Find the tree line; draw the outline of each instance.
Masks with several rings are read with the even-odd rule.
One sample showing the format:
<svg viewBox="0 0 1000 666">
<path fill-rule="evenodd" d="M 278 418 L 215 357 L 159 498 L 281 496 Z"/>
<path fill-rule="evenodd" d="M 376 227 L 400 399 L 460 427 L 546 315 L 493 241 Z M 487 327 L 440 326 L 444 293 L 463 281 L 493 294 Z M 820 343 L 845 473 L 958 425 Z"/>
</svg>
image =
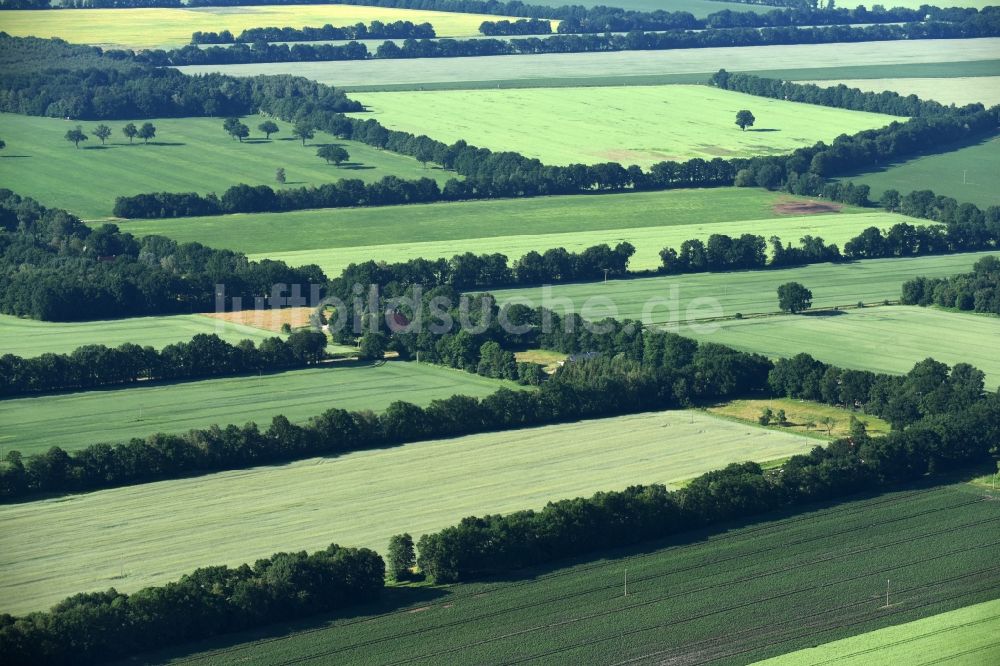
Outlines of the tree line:
<svg viewBox="0 0 1000 666">
<path fill-rule="evenodd" d="M 975 263 L 971 272 L 944 278 L 929 278 L 921 276 L 905 282 L 902 287 L 901 302 L 906 305 L 933 306 L 1000 315 L 1000 259 L 994 256 L 988 256 L 980 259 Z"/>
<path fill-rule="evenodd" d="M 504 39 L 425 39 L 407 38 L 401 45 L 394 41 L 384 41 L 372 54 L 364 44 L 353 42 L 342 44 L 271 44 L 264 41 L 253 42 L 252 48 L 244 43 L 236 43 L 231 48 L 214 47 L 202 49 L 192 45 L 168 51 L 158 50 L 144 51 L 136 56 L 139 60 L 161 67 L 170 66 L 342 60 L 432 58 L 645 50 L 667 50 L 743 46 L 810 44 L 918 39 L 957 39 L 1000 36 L 1000 8 L 986 8 L 979 14 L 961 22 L 941 22 L 850 26 L 838 25 L 811 27 L 717 28 L 702 31 L 634 32 L 615 34 L 562 34 L 554 36 Z"/>
<path fill-rule="evenodd" d="M 229 29 L 217 32 L 197 31 L 192 34 L 191 44 L 220 44 L 274 42 L 377 39 L 434 38 L 436 34 L 432 25 L 426 22 L 418 24 L 403 20 L 386 23 L 375 20 L 366 25 L 360 22 L 352 26 L 337 27 L 327 23 L 321 27 L 266 27 L 245 29 L 235 37 Z"/>
<path fill-rule="evenodd" d="M 289 284 L 316 285 L 319 297 L 328 277 L 315 265 L 293 268 L 278 260 L 249 261 L 245 255 L 228 250 L 216 250 L 197 243 L 179 243 L 166 237 L 150 235 L 138 239 L 109 223 L 93 229 L 66 211 L 45 207 L 32 200 L 0 188 L 0 312 L 50 321 L 71 321 L 144 315 L 214 311 L 218 297 L 238 297 L 246 307 L 267 307 L 275 284 Z M 218 283 L 225 284 L 226 294 L 216 293 Z"/>
<path fill-rule="evenodd" d="M 470 516 L 456 525 L 422 537 L 418 543 L 418 565 L 432 580 L 443 583 L 483 578 L 542 563 L 656 539 L 733 520 L 739 520 L 771 511 L 885 489 L 903 483 L 919 480 L 926 475 L 986 462 L 996 455 L 1000 431 L 1000 396 L 992 394 L 965 408 L 928 416 L 883 437 L 870 438 L 863 428 L 856 428 L 851 436 L 793 457 L 777 470 L 765 471 L 757 463 L 732 464 L 723 469 L 704 474 L 677 491 L 668 491 L 664 485 L 632 486 L 623 491 L 600 492 L 590 497 L 551 502 L 540 511 L 526 510 L 504 515 Z"/>
<path fill-rule="evenodd" d="M 335 544 L 314 552 L 280 552 L 234 568 L 225 565 L 200 568 L 164 585 L 146 587 L 128 595 L 113 589 L 72 595 L 45 612 L 34 612 L 24 616 L 0 615 L 0 661 L 11 666 L 26 666 L 36 664 L 94 664 L 170 646 L 369 603 L 378 599 L 384 587 L 385 563 L 374 550 L 343 547 Z"/>
<path fill-rule="evenodd" d="M 256 345 L 249 339 L 233 345 L 212 334 L 196 334 L 190 341 L 170 344 L 160 350 L 127 342 L 113 349 L 104 345 L 84 345 L 67 354 L 48 353 L 37 357 L 25 358 L 10 354 L 0 355 L 0 398 L 39 392 L 62 390 L 86 390 L 102 387 L 133 384 L 143 381 L 189 379 L 235 375 L 243 373 L 271 371 L 308 366 L 324 359 L 327 340 L 323 333 L 316 331 L 295 331 L 285 340 L 278 337 L 269 338 Z"/>
</svg>

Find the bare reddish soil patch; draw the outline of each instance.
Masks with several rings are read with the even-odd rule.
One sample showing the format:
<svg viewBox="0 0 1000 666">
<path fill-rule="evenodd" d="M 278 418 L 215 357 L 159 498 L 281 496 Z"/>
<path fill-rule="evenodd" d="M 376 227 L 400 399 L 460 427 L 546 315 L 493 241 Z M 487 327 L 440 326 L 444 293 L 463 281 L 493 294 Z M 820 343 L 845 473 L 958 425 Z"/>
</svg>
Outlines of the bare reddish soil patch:
<svg viewBox="0 0 1000 666">
<path fill-rule="evenodd" d="M 772 206 L 772 211 L 778 214 L 793 215 L 806 215 L 841 212 L 843 206 L 841 204 L 811 200 L 807 201 L 789 200 L 780 200 Z"/>
<path fill-rule="evenodd" d="M 306 307 L 293 307 L 273 310 L 245 310 L 237 312 L 213 313 L 208 313 L 204 315 L 229 322 L 276 332 L 280 332 L 283 324 L 288 323 L 293 330 L 309 324 L 309 317 L 314 308 Z"/>
</svg>

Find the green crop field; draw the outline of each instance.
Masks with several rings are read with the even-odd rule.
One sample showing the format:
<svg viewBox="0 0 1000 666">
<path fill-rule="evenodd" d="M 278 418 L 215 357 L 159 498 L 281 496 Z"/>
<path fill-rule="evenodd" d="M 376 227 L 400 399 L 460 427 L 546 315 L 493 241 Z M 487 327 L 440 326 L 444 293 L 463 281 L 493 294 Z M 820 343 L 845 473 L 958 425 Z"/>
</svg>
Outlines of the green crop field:
<svg viewBox="0 0 1000 666">
<path fill-rule="evenodd" d="M 1000 383 L 1000 358 L 996 351 L 1000 341 L 1000 318 L 909 306 L 887 306 L 808 315 L 787 315 L 720 322 L 717 332 L 700 332 L 682 327 L 681 334 L 775 357 L 788 357 L 804 351 L 823 361 L 846 367 L 899 374 L 908 371 L 915 363 L 928 357 L 953 365 L 959 362 L 971 363 L 986 373 L 987 386 L 994 390 Z"/>
<path fill-rule="evenodd" d="M 873 663 L 890 664 L 915 664 L 946 663 L 952 666 L 977 666 L 1000 663 L 1000 642 L 996 639 L 1000 629 L 1000 598 L 925 618 L 802 650 L 760 662 L 760 666 L 817 666 L 834 663 L 844 666 L 867 666 Z"/>
<path fill-rule="evenodd" d="M 885 126 L 897 117 L 769 99 L 702 86 L 660 86 L 454 91 L 356 93 L 351 95 L 371 111 L 355 117 L 372 117 L 391 129 L 426 134 L 449 144 L 460 139 L 495 150 L 513 150 L 550 164 L 616 162 L 646 166 L 666 160 L 781 154 L 844 134 Z M 737 110 L 751 109 L 757 124 L 743 132 L 733 123 Z M 440 114 L 442 108 L 462 108 L 460 117 Z"/>
<path fill-rule="evenodd" d="M 891 213 L 871 212 L 852 215 L 814 215 L 693 225 L 633 228 L 557 234 L 504 236 L 485 239 L 391 244 L 273 253 L 269 252 L 251 255 L 253 259 L 269 258 L 282 260 L 292 265 L 317 264 L 329 275 L 335 275 L 350 263 L 363 261 L 373 258 L 389 262 L 420 258 L 450 257 L 465 252 L 500 252 L 506 254 L 512 261 L 533 250 L 542 252 L 557 246 L 576 252 L 601 243 L 613 244 L 627 240 L 637 248 L 629 264 L 631 270 L 655 270 L 661 265 L 660 250 L 666 246 L 679 247 L 683 241 L 694 237 L 706 241 L 711 234 L 719 233 L 734 236 L 750 232 L 762 235 L 767 238 L 774 234 L 795 245 L 805 235 L 821 236 L 826 241 L 840 246 L 869 226 L 888 227 L 902 218 Z"/>
<path fill-rule="evenodd" d="M 459 13 L 341 5 L 294 5 L 188 8 L 88 9 L 69 11 L 11 11 L 4 14 L 3 30 L 14 36 L 58 37 L 70 42 L 85 43 L 118 48 L 177 48 L 189 43 L 193 32 L 229 30 L 236 34 L 247 28 L 270 26 L 284 27 L 321 26 L 328 23 L 338 26 L 345 26 L 377 20 L 385 23 L 406 20 L 416 23 L 431 22 L 439 36 L 462 37 L 478 34 L 478 26 L 485 20 L 498 20 L 502 17 Z"/>
<path fill-rule="evenodd" d="M 1000 135 L 989 140 L 950 151 L 922 156 L 878 170 L 851 174 L 842 179 L 869 184 L 872 189 L 872 198 L 877 199 L 883 191 L 892 188 L 904 193 L 914 190 L 929 189 L 938 194 L 954 197 L 960 202 L 972 202 L 983 208 L 1000 205 Z"/>
<path fill-rule="evenodd" d="M 259 342 L 270 337 L 283 337 L 278 333 L 198 315 L 185 315 L 133 318 L 104 321 L 72 322 L 46 322 L 0 314 L 0 354 L 13 354 L 24 357 L 31 357 L 46 353 L 68 353 L 83 345 L 100 344 L 113 347 L 128 342 L 159 349 L 169 344 L 188 340 L 196 334 L 215 334 L 231 343 L 246 339 Z"/>
<path fill-rule="evenodd" d="M 817 509 L 795 516 L 709 534 L 696 533 L 667 543 L 602 554 L 603 558 L 522 572 L 510 580 L 432 588 L 390 588 L 382 604 L 339 617 L 328 617 L 183 647 L 151 656 L 143 663 L 309 663 L 370 664 L 376 655 L 378 663 L 455 664 L 708 663 L 733 666 L 994 599 L 1000 589 L 1000 576 L 996 567 L 998 504 L 982 500 L 982 491 L 965 483 L 931 489 L 903 491 Z M 891 580 L 890 607 L 884 608 L 886 578 Z M 624 568 L 628 570 L 628 595 L 624 596 Z"/>
<path fill-rule="evenodd" d="M 276 414 L 299 423 L 330 408 L 382 410 L 396 399 L 422 404 L 457 394 L 486 396 L 501 386 L 516 387 L 516 385 L 429 364 L 391 362 L 381 366 L 332 364 L 324 367 L 267 374 L 138 386 L 12 399 L 0 401 L 0 447 L 34 453 L 55 445 L 71 450 L 102 442 L 116 442 L 160 432 L 177 433 L 214 424 L 241 424 L 253 420 L 265 428 Z"/>
<path fill-rule="evenodd" d="M 492 82 L 492 89 L 501 81 L 576 79 L 612 79 L 685 74 L 705 74 L 724 68 L 734 71 L 786 70 L 917 64 L 964 63 L 983 60 L 996 62 L 1000 38 L 955 40 L 906 40 L 879 42 L 875 50 L 870 43 L 843 43 L 808 45 L 786 45 L 592 53 L 525 55 L 514 57 L 477 57 L 355 61 L 184 66 L 179 70 L 189 73 L 222 72 L 233 75 L 276 74 L 294 74 L 338 86 L 373 88 L 388 85 L 407 84 L 414 88 L 430 83 Z M 805 78 L 846 78 L 853 75 L 846 73 L 821 76 L 810 73 Z M 891 69 L 881 77 L 902 75 Z"/>
<path fill-rule="evenodd" d="M 442 182 L 456 176 L 437 169 L 426 169 L 414 159 L 354 142 L 341 140 L 320 132 L 304 146 L 291 136 L 291 124 L 277 121 L 281 131 L 267 142 L 257 127 L 265 118 L 251 115 L 243 120 L 251 129 L 251 139 L 240 143 L 226 135 L 220 118 L 178 118 L 152 120 L 158 135 L 148 146 L 138 140 L 131 146 L 120 131 L 127 121 L 106 121 L 115 133 L 104 147 L 94 135 L 78 149 L 62 137 L 79 123 L 88 135 L 99 122 L 73 123 L 58 119 L 0 114 L 0 134 L 8 145 L 0 156 L 0 182 L 22 195 L 35 197 L 49 206 L 64 208 L 89 219 L 111 216 L 115 197 L 153 191 L 222 192 L 236 183 L 266 184 L 279 189 L 274 173 L 278 167 L 286 168 L 287 188 L 321 184 L 347 178 L 375 181 L 389 174 L 405 178 L 434 177 Z M 352 159 L 338 168 L 315 156 L 318 146 L 328 143 L 344 145 Z M 67 173 L 72 173 L 72 187 L 67 187 Z"/>
<path fill-rule="evenodd" d="M 879 92 L 887 90 L 896 92 L 902 95 L 914 94 L 924 100 L 935 100 L 944 104 L 955 104 L 960 106 L 972 103 L 981 103 L 988 107 L 1000 104 L 1000 76 L 980 76 L 947 78 L 935 77 L 842 79 L 838 80 L 796 80 L 800 83 L 814 83 L 823 87 L 841 84 L 866 91 Z"/>
<path fill-rule="evenodd" d="M 820 264 L 790 269 L 695 274 L 619 280 L 492 291 L 501 303 L 516 298 L 529 301 L 535 306 L 548 304 L 559 312 L 567 310 L 561 299 L 568 299 L 574 311 L 588 318 L 614 317 L 640 319 L 653 324 L 678 323 L 741 314 L 773 313 L 778 311 L 776 291 L 779 285 L 791 281 L 801 282 L 813 291 L 813 307 L 850 306 L 862 301 L 868 304 L 878 304 L 885 300 L 899 300 L 902 283 L 916 276 L 942 277 L 968 272 L 977 259 L 995 253 L 985 252 L 923 257 L 869 260 L 843 264 Z M 652 308 L 648 317 L 644 317 L 644 308 Z"/>
<path fill-rule="evenodd" d="M 541 508 L 547 501 L 636 484 L 679 480 L 743 459 L 765 460 L 808 451 L 816 444 L 813 439 L 720 419 L 698 412 L 670 411 L 417 443 L 390 449 L 356 452 L 333 459 L 315 458 L 276 467 L 263 467 L 0 507 L 0 600 L 0 610 L 17 612 L 42 608 L 73 592 L 114 587 L 131 590 L 172 579 L 200 565 L 225 562 L 235 564 L 282 550 L 317 549 L 331 542 L 384 549 L 389 536 L 408 530 L 415 536 L 447 526 L 470 514 L 505 512 L 530 507 Z M 123 557 L 127 577 L 116 581 Z"/>
<path fill-rule="evenodd" d="M 679 225 L 707 225 L 744 220 L 763 220 L 780 217 L 774 208 L 785 201 L 805 201 L 754 188 L 714 188 L 584 196 L 580 195 L 345 209 L 310 210 L 271 214 L 255 214 L 148 220 L 122 221 L 120 227 L 138 236 L 160 234 L 185 242 L 195 241 L 252 254 L 338 247 L 345 248 L 387 244 L 469 240 L 524 235 L 557 234 Z M 859 209 L 844 207 L 845 212 L 855 212 Z"/>
</svg>

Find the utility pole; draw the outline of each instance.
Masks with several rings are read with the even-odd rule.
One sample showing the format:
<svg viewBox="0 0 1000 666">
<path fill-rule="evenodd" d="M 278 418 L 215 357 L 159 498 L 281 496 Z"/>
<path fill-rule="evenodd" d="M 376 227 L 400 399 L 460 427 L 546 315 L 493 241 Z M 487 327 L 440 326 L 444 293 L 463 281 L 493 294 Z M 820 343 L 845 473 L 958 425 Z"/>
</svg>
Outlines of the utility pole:
<svg viewBox="0 0 1000 666">
<path fill-rule="evenodd" d="M 628 593 L 627 584 L 627 566 L 625 567 L 624 580 L 624 595 L 626 598 Z"/>
<path fill-rule="evenodd" d="M 885 608 L 889 608 L 890 582 L 887 578 L 886 597 L 886 601 Z"/>
<path fill-rule="evenodd" d="M 609 269 L 605 268 L 601 270 L 605 271 L 604 272 L 604 282 L 607 283 L 608 279 L 608 277 Z"/>
</svg>

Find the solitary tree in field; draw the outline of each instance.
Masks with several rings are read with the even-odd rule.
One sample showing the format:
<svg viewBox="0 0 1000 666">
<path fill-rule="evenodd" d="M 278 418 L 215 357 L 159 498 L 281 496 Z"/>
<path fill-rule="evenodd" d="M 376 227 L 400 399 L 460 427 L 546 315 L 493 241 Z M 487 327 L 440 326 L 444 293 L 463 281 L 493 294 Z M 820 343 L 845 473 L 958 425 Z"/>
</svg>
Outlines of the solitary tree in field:
<svg viewBox="0 0 1000 666">
<path fill-rule="evenodd" d="M 349 158 L 349 154 L 343 147 L 331 144 L 322 146 L 317 151 L 317 155 L 322 158 L 325 159 L 328 164 L 332 162 L 339 167 L 341 163 L 346 162 Z"/>
<path fill-rule="evenodd" d="M 138 137 L 143 139 L 144 143 L 148 143 L 148 140 L 154 138 L 156 134 L 156 128 L 152 123 L 146 122 L 139 129 L 137 135 Z"/>
<path fill-rule="evenodd" d="M 811 307 L 811 303 L 812 295 L 811 291 L 799 283 L 795 282 L 789 282 L 779 286 L 777 291 L 779 303 L 779 307 L 782 312 L 789 312 L 795 314 Z"/>
<path fill-rule="evenodd" d="M 277 124 L 269 120 L 262 123 L 258 126 L 259 131 L 265 133 L 267 139 L 269 139 L 271 134 L 278 133 L 280 129 Z"/>
<path fill-rule="evenodd" d="M 286 180 L 286 173 L 284 168 L 277 168 L 275 175 L 276 182 L 280 184 L 285 184 Z"/>
<path fill-rule="evenodd" d="M 235 117 L 229 117 L 224 120 L 223 125 L 223 130 L 233 138 L 237 138 L 236 137 L 234 130 L 240 123 L 239 119 Z"/>
<path fill-rule="evenodd" d="M 302 145 L 305 146 L 307 140 L 314 138 L 314 130 L 312 126 L 304 122 L 300 122 L 295 125 L 292 132 L 294 136 L 302 141 Z"/>
<path fill-rule="evenodd" d="M 824 427 L 827 430 L 828 436 L 832 436 L 832 429 L 836 426 L 837 422 L 833 417 L 829 416 L 825 416 L 820 419 L 820 422 Z"/>
<path fill-rule="evenodd" d="M 1 139 L 0 140 L 0 150 L 7 148 L 5 142 Z"/>
<path fill-rule="evenodd" d="M 766 426 L 770 424 L 773 418 L 773 411 L 769 407 L 765 407 L 758 418 L 758 421 L 760 425 Z"/>
<path fill-rule="evenodd" d="M 112 132 L 111 128 L 104 124 L 99 124 L 91 133 L 100 140 L 102 145 L 104 145 L 106 140 L 111 136 Z"/>
<path fill-rule="evenodd" d="M 129 139 L 130 145 L 133 141 L 134 137 L 138 134 L 138 130 L 134 123 L 129 123 L 122 128 L 123 134 Z"/>
<path fill-rule="evenodd" d="M 66 133 L 64 138 L 68 141 L 74 143 L 75 147 L 78 148 L 80 142 L 88 140 L 87 136 L 78 125 L 75 129 L 69 130 Z"/>
<path fill-rule="evenodd" d="M 234 137 L 238 139 L 241 144 L 243 139 L 248 137 L 250 133 L 250 129 L 245 123 L 237 122 L 235 126 L 232 128 L 231 133 Z"/>
<path fill-rule="evenodd" d="M 755 122 L 755 116 L 748 110 L 744 110 L 737 111 L 736 118 L 736 123 L 744 132 L 747 127 L 752 127 Z"/>
<path fill-rule="evenodd" d="M 410 534 L 404 532 L 404 534 L 392 536 L 388 545 L 387 556 L 389 571 L 393 578 L 398 581 L 405 579 L 409 575 L 410 569 L 415 563 L 415 554 L 413 540 Z"/>
</svg>

